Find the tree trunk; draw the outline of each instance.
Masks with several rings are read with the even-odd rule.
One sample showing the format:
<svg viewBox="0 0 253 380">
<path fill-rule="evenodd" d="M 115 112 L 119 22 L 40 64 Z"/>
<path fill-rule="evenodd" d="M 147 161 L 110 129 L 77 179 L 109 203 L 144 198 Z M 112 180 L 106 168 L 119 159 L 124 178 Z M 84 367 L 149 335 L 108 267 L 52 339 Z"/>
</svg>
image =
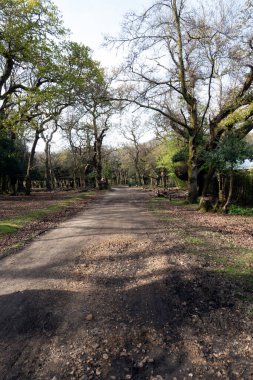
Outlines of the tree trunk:
<svg viewBox="0 0 253 380">
<path fill-rule="evenodd" d="M 199 207 L 199 209 L 204 209 L 206 208 L 205 203 L 206 205 L 206 198 L 209 185 L 210 185 L 211 179 L 212 178 L 214 174 L 214 170 L 213 168 L 209 168 L 208 172 L 204 180 L 204 183 L 201 196 Z"/>
<path fill-rule="evenodd" d="M 202 191 L 201 197 L 206 197 L 209 186 L 212 178 L 214 174 L 214 170 L 213 168 L 209 168 L 208 172 L 205 178 L 204 179 L 204 183 Z"/>
<path fill-rule="evenodd" d="M 98 163 L 97 162 L 96 171 L 96 187 L 100 190 L 102 190 L 102 165 L 100 159 Z"/>
<path fill-rule="evenodd" d="M 86 188 L 88 184 L 87 175 L 88 175 L 88 171 L 90 167 L 90 164 L 88 164 L 84 167 L 83 178 L 83 187 Z"/>
<path fill-rule="evenodd" d="M 23 182 L 23 177 L 22 179 L 18 179 L 17 192 L 19 193 L 23 193 L 25 192 L 25 188 Z"/>
<path fill-rule="evenodd" d="M 226 178 L 224 178 L 220 172 L 217 172 L 218 190 L 218 197 L 214 206 L 214 210 L 217 211 L 221 210 L 224 205 L 226 200 L 225 198 L 225 194 Z"/>
<path fill-rule="evenodd" d="M 141 186 L 142 184 L 142 180 L 140 172 L 138 166 L 136 166 L 136 170 L 137 174 L 138 185 Z"/>
<path fill-rule="evenodd" d="M 96 171 L 96 187 L 97 189 L 102 190 L 102 154 L 101 152 L 102 144 L 99 138 L 97 138 L 94 144 L 94 164 Z"/>
<path fill-rule="evenodd" d="M 198 173 L 197 158 L 196 147 L 195 138 L 191 136 L 189 138 L 189 149 L 188 170 L 188 199 L 191 204 L 197 203 L 198 199 L 198 187 L 197 183 Z"/>
<path fill-rule="evenodd" d="M 229 181 L 229 191 L 227 199 L 225 204 L 222 211 L 227 212 L 229 205 L 230 205 L 233 193 L 233 189 L 234 177 L 233 169 L 230 170 Z"/>
<path fill-rule="evenodd" d="M 134 160 L 135 168 L 137 175 L 137 179 L 139 187 L 140 186 L 142 185 L 142 180 L 141 173 L 139 165 L 140 161 L 139 157 L 140 155 L 139 149 L 139 145 L 136 139 L 136 137 L 134 137 L 134 143 L 136 151 L 135 159 Z"/>
<path fill-rule="evenodd" d="M 51 176 L 50 169 L 50 165 L 49 148 L 49 142 L 47 141 L 45 145 L 45 173 L 46 189 L 49 191 L 53 190 L 52 189 Z"/>
<path fill-rule="evenodd" d="M 48 151 L 49 159 L 49 164 L 50 178 L 52 190 L 55 190 L 56 186 L 56 179 L 53 172 L 52 160 L 51 151 L 51 147 L 49 144 L 49 153 Z"/>
<path fill-rule="evenodd" d="M 11 194 L 14 195 L 18 194 L 17 193 L 17 178 L 15 177 L 10 177 L 10 184 L 12 192 Z"/>
<path fill-rule="evenodd" d="M 43 129 L 39 132 L 41 133 L 42 131 L 42 136 L 45 143 L 45 177 L 46 187 L 48 191 L 52 191 L 53 188 L 55 188 L 55 183 L 54 178 L 52 174 L 52 165 L 51 156 L 50 145 L 54 134 L 57 130 L 57 124 L 55 124 L 54 128 L 49 135 L 50 136 L 44 136 L 43 133 Z"/>
<path fill-rule="evenodd" d="M 27 175 L 25 179 L 25 190 L 26 188 L 25 193 L 28 197 L 31 193 L 32 184 L 31 177 Z"/>
<path fill-rule="evenodd" d="M 222 176 L 218 171 L 217 175 L 218 185 L 218 200 L 220 204 L 224 204 L 225 200 L 225 189 L 224 178 L 222 178 Z"/>
<path fill-rule="evenodd" d="M 7 182 L 7 177 L 8 176 L 4 175 L 2 177 L 1 192 L 3 193 L 7 193 L 8 189 Z"/>
<path fill-rule="evenodd" d="M 33 168 L 35 153 L 37 144 L 40 137 L 41 130 L 36 130 L 35 134 L 35 138 L 32 147 L 31 152 L 29 158 L 26 175 L 25 180 L 25 193 L 26 195 L 30 195 L 31 193 L 31 173 Z"/>
</svg>

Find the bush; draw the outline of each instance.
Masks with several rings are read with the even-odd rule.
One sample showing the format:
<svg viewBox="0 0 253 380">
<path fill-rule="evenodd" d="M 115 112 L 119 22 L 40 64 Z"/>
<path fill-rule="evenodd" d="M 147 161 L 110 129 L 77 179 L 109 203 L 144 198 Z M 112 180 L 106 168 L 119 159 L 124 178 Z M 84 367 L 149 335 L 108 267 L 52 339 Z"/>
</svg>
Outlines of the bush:
<svg viewBox="0 0 253 380">
<path fill-rule="evenodd" d="M 249 216 L 253 216 L 253 208 L 245 208 L 235 205 L 231 205 L 229 208 L 229 209 L 228 213 L 232 215 L 236 215 Z"/>
<path fill-rule="evenodd" d="M 173 155 L 172 160 L 173 163 L 180 162 L 184 162 L 186 163 L 188 159 L 188 152 L 187 148 L 184 148 L 182 149 Z"/>
</svg>

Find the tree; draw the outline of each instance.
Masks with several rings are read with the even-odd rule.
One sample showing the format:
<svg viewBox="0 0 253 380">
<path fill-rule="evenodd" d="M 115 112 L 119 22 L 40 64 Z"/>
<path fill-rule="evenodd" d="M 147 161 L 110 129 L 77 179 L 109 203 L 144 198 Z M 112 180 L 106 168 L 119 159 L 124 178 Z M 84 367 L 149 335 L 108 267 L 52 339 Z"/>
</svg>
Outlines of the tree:
<svg viewBox="0 0 253 380">
<path fill-rule="evenodd" d="M 253 51 L 251 17 L 250 11 L 251 5 L 247 8 L 240 2 L 237 7 L 232 1 L 203 4 L 194 6 L 183 0 L 162 0 L 154 3 L 140 15 L 129 13 L 124 21 L 121 35 L 117 38 L 108 38 L 107 41 L 119 47 L 127 45 L 129 49 L 129 53 L 118 75 L 119 82 L 125 84 L 118 89 L 118 98 L 156 112 L 162 115 L 167 121 L 167 125 L 186 141 L 188 145 L 188 186 L 189 200 L 192 204 L 198 200 L 198 188 L 197 179 L 201 164 L 198 155 L 198 145 L 204 132 L 209 134 L 208 150 L 214 149 L 222 134 L 229 129 L 238 128 L 234 115 L 241 107 L 246 107 L 244 115 L 240 122 L 239 131 L 245 135 L 253 128 L 251 106 L 253 98 L 252 88 L 253 76 L 252 55 Z"/>
<path fill-rule="evenodd" d="M 83 116 L 81 120 L 84 126 L 92 131 L 94 143 L 93 148 L 93 163 L 96 173 L 96 186 L 100 191 L 103 187 L 102 180 L 102 151 L 103 141 L 106 134 L 111 125 L 110 121 L 112 116 L 116 112 L 116 108 L 110 100 L 110 96 L 109 92 L 110 82 L 103 76 L 103 72 L 101 68 L 101 76 L 94 78 L 89 87 L 89 93 L 81 91 L 80 94 L 79 101 L 82 102 Z"/>
<path fill-rule="evenodd" d="M 131 145 L 127 147 L 128 153 L 132 160 L 136 174 L 137 184 L 139 185 L 143 185 L 143 174 L 144 176 L 143 160 L 141 156 L 142 147 L 140 141 L 144 134 L 144 129 L 140 121 L 140 119 L 135 117 L 130 120 L 121 128 L 121 132 L 125 139 L 129 141 Z"/>
<path fill-rule="evenodd" d="M 54 184 L 52 172 L 51 151 L 51 144 L 53 137 L 57 130 L 58 126 L 57 120 L 55 120 L 53 124 L 54 125 L 49 126 L 51 127 L 45 134 L 44 130 L 42 133 L 42 137 L 45 143 L 45 151 L 44 149 L 45 155 L 45 173 L 46 187 L 48 191 L 50 191 L 54 188 Z"/>
<path fill-rule="evenodd" d="M 166 135 L 160 143 L 156 145 L 155 149 L 154 154 L 156 158 L 157 168 L 165 168 L 171 184 L 178 186 L 185 187 L 185 182 L 181 181 L 184 177 L 185 173 L 185 164 L 182 168 L 182 161 L 187 161 L 187 150 L 185 150 L 185 144 L 178 139 L 178 137 L 173 134 L 169 134 L 171 135 Z M 179 172 L 181 178 L 179 178 Z"/>
<path fill-rule="evenodd" d="M 13 109 L 9 110 L 8 119 L 6 123 L 13 130 L 22 131 L 20 130 L 31 129 L 35 131 L 35 135 L 28 163 L 26 178 L 26 194 L 29 195 L 31 191 L 31 176 L 37 143 L 51 121 L 56 122 L 59 117 L 64 110 L 69 107 L 73 107 L 77 102 L 77 98 L 81 87 L 84 94 L 87 94 L 90 83 L 94 76 L 99 74 L 97 67 L 97 63 L 93 61 L 90 55 L 90 51 L 87 47 L 75 43 L 69 42 L 63 50 L 61 54 L 57 54 L 59 65 L 55 66 L 51 73 L 51 80 L 34 90 L 30 90 L 25 93 L 20 95 Z"/>
<path fill-rule="evenodd" d="M 227 211 L 232 199 L 233 191 L 233 187 L 234 173 L 235 169 L 247 159 L 253 159 L 253 147 L 244 140 L 237 134 L 233 132 L 227 132 L 219 142 L 215 150 L 211 152 L 205 152 L 205 165 L 212 169 L 212 170 L 216 172 L 219 185 L 219 194 L 218 201 L 223 208 L 224 211 Z M 229 188 L 226 200 L 225 198 L 225 182 L 223 177 L 222 179 L 222 174 L 229 175 Z M 217 203 L 215 207 L 217 209 Z"/>
<path fill-rule="evenodd" d="M 22 140 L 15 140 L 10 137 L 7 133 L 2 131 L 0 135 L 0 170 L 1 192 L 7 192 L 11 191 L 15 195 L 17 191 L 16 182 L 24 177 L 26 157 L 27 155 L 27 149 L 25 145 Z"/>
<path fill-rule="evenodd" d="M 69 145 L 73 162 L 73 179 L 75 188 L 79 186 L 86 188 L 89 184 L 88 175 L 94 171 L 93 160 L 93 143 L 94 145 L 93 132 L 92 127 L 82 122 L 83 113 L 76 110 L 72 109 L 61 122 L 61 127 L 63 134 L 67 141 Z"/>
<path fill-rule="evenodd" d="M 57 9 L 50 0 L 23 1 L 13 0 L 5 0 L 1 1 L 0 18 L 0 68 L 1 72 L 0 77 L 0 129 L 9 128 L 10 124 L 7 123 L 9 110 L 14 110 L 17 98 L 22 94 L 32 93 L 52 80 L 51 76 L 52 72 L 52 67 L 56 68 L 55 59 L 55 54 L 58 50 L 56 46 L 57 38 L 62 37 L 66 32 L 62 25 Z"/>
</svg>

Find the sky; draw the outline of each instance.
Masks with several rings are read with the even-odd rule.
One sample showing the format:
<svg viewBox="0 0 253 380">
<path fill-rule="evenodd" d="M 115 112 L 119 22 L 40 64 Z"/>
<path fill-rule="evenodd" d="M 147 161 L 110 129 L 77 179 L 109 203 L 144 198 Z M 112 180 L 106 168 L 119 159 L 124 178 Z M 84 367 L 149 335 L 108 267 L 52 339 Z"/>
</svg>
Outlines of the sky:
<svg viewBox="0 0 253 380">
<path fill-rule="evenodd" d="M 148 0 L 54 0 L 54 2 L 62 13 L 65 26 L 69 28 L 72 32 L 72 36 L 71 38 L 78 42 L 81 42 L 90 47 L 93 51 L 93 58 L 101 62 L 103 67 L 108 67 L 113 66 L 119 61 L 119 57 L 116 56 L 116 52 L 101 47 L 104 35 L 111 35 L 116 36 L 119 34 L 121 25 L 125 15 L 129 10 L 140 11 L 146 8 L 150 1 Z"/>
</svg>

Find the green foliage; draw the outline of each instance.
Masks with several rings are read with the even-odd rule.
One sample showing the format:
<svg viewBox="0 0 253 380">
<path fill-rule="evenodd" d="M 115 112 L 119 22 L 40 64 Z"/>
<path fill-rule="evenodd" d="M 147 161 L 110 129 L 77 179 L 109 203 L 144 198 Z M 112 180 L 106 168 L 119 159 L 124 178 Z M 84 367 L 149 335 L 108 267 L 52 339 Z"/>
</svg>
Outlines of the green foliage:
<svg viewBox="0 0 253 380">
<path fill-rule="evenodd" d="M 66 32 L 62 25 L 62 21 L 54 4 L 49 0 L 4 0 L 1 2 L 0 15 L 0 96 L 3 101 L 0 111 L 0 128 L 8 130 L 17 127 L 20 119 L 24 122 L 32 120 L 31 112 L 40 101 L 41 103 L 41 97 L 46 98 L 44 93 L 55 74 L 57 67 L 57 58 L 59 51 L 57 47 L 57 39 L 61 38 Z M 37 107 L 36 114 L 42 115 Z M 29 118 L 25 117 L 28 112 Z"/>
<path fill-rule="evenodd" d="M 49 57 L 48 53 L 54 51 L 50 48 L 54 45 L 55 38 L 64 35 L 66 31 L 64 29 L 56 7 L 50 0 L 1 0 L 0 19 L 1 34 L 0 41 L 0 55 L 3 57 L 9 57 L 19 64 L 23 63 L 36 65 L 36 68 L 45 70 L 44 66 L 47 65 Z"/>
<path fill-rule="evenodd" d="M 19 131 L 30 127 L 37 128 L 50 117 L 56 118 L 65 107 L 76 104 L 82 93 L 84 99 L 90 92 L 92 86 L 104 83 L 104 74 L 98 63 L 91 58 L 91 52 L 89 48 L 81 44 L 64 40 L 68 35 L 58 11 L 56 7 L 51 0 L 4 0 L 1 3 L 0 16 L 0 98 L 7 101 L 2 103 L 0 111 L 0 129 Z"/>
<path fill-rule="evenodd" d="M 189 204 L 188 200 L 182 199 L 180 199 L 174 198 L 170 200 L 170 203 L 176 206 L 185 206 L 185 205 L 189 206 Z"/>
<path fill-rule="evenodd" d="M 68 40 L 68 31 L 64 28 L 61 17 L 57 8 L 51 0 L 2 0 L 0 10 L 0 131 L 12 131 L 15 136 L 22 135 L 27 131 L 35 129 L 38 136 L 47 129 L 49 122 L 57 123 L 62 112 L 68 107 L 83 106 L 85 102 L 90 104 L 95 91 L 99 90 L 99 97 L 105 97 L 105 84 L 104 73 L 98 62 L 92 60 L 91 51 L 87 46 Z M 15 178 L 22 177 L 24 173 L 24 155 L 20 161 L 19 149 L 16 142 L 7 139 L 0 142 L 0 169 L 2 176 L 6 176 L 2 182 L 2 188 L 9 186 L 10 178 L 12 189 L 15 193 Z M 44 170 L 33 170 L 33 178 L 42 179 L 44 175 Z M 34 159 L 29 161 L 27 172 L 32 171 Z M 73 165 L 69 171 L 73 174 Z"/>
<path fill-rule="evenodd" d="M 167 175 L 175 182 L 177 186 L 184 187 L 184 182 L 177 178 L 175 174 L 174 167 L 174 157 L 181 154 L 181 150 L 182 151 L 186 150 L 182 141 L 174 137 L 169 135 L 167 139 L 167 140 L 160 144 L 155 148 L 155 155 L 158 169 L 159 168 L 165 168 L 167 171 Z"/>
<path fill-rule="evenodd" d="M 15 232 L 17 231 L 17 227 L 14 226 L 10 224 L 7 224 L 3 222 L 1 223 L 0 224 L 0 235 L 10 234 Z"/>
<path fill-rule="evenodd" d="M 172 159 L 173 155 L 177 153 L 179 148 L 175 139 L 169 138 L 167 140 L 160 144 L 156 147 L 156 153 L 157 163 L 158 167 L 165 167 L 168 171 L 170 174 L 173 170 L 173 166 Z"/>
<path fill-rule="evenodd" d="M 62 55 L 59 61 L 59 67 L 61 86 L 68 95 L 72 97 L 72 102 L 83 100 L 93 94 L 95 88 L 99 87 L 101 88 L 105 86 L 105 80 L 104 73 L 98 62 L 93 60 L 91 56 L 91 51 L 89 47 L 75 42 L 70 41 L 64 44 L 66 45 L 62 49 Z"/>
<path fill-rule="evenodd" d="M 233 205 L 234 204 L 230 205 L 228 213 L 232 215 L 236 215 L 249 216 L 253 216 L 253 208 L 239 207 L 241 206 Z"/>
<path fill-rule="evenodd" d="M 197 237 L 193 236 L 189 236 L 186 240 L 190 243 L 188 244 L 197 245 L 195 246 L 201 245 L 199 246 L 203 245 L 203 240 Z"/>
<path fill-rule="evenodd" d="M 7 175 L 11 178 L 15 178 L 24 174 L 24 165 L 25 147 L 20 141 L 12 139 L 5 134 L 0 135 L 0 176 Z"/>
<path fill-rule="evenodd" d="M 229 170 L 234 170 L 237 166 L 241 164 L 247 159 L 253 159 L 253 147 L 244 140 L 239 137 L 236 133 L 232 132 L 227 132 L 224 136 L 222 140 L 218 143 L 217 148 L 213 151 L 205 152 L 203 155 L 205 163 L 203 167 L 211 167 L 221 172 L 225 172 Z"/>
<path fill-rule="evenodd" d="M 175 153 L 172 157 L 172 161 L 173 163 L 180 162 L 187 162 L 188 158 L 188 151 L 187 147 L 182 148 L 180 151 L 179 151 Z"/>
</svg>

